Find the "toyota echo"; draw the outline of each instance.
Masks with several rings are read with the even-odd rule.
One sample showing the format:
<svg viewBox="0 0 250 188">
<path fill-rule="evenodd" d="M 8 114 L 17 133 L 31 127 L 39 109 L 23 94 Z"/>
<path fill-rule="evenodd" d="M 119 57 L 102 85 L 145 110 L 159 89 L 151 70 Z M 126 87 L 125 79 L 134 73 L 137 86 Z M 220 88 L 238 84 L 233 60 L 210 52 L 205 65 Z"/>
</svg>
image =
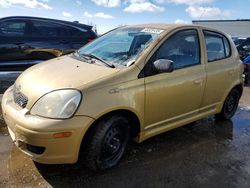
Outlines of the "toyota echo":
<svg viewBox="0 0 250 188">
<path fill-rule="evenodd" d="M 105 170 L 117 165 L 124 153 L 127 144 L 130 139 L 140 142 L 156 135 L 211 115 L 223 120 L 230 119 L 236 111 L 243 89 L 243 83 L 242 76 L 243 68 L 236 48 L 229 36 L 219 31 L 200 26 L 186 25 L 147 24 L 121 27 L 111 31 L 83 47 L 72 54 L 53 59 L 34 66 L 22 73 L 13 85 L 4 94 L 2 101 L 2 107 L 3 115 L 11 137 L 19 149 L 37 162 L 51 164 L 74 163 L 79 159 L 84 159 L 86 166 L 93 170 Z"/>
</svg>

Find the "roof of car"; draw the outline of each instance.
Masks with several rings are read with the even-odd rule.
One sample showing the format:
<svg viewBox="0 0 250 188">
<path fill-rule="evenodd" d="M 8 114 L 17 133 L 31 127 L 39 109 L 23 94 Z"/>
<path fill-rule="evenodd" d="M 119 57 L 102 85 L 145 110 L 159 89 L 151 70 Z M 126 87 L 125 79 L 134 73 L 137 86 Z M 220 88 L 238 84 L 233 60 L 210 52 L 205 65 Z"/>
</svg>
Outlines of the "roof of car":
<svg viewBox="0 0 250 188">
<path fill-rule="evenodd" d="M 187 26 L 192 26 L 197 27 L 197 25 L 185 24 L 172 24 L 156 23 L 149 24 L 151 23 L 147 24 L 141 24 L 133 25 L 131 26 L 136 27 L 149 28 L 162 29 L 166 30 L 180 27 Z"/>
<path fill-rule="evenodd" d="M 222 34 L 227 35 L 229 35 L 224 32 L 216 29 L 200 25 L 192 24 L 170 24 L 158 23 L 154 23 L 152 24 L 146 24 L 130 25 L 126 26 L 129 27 L 136 27 L 147 28 L 158 29 L 167 30 L 171 30 L 179 28 L 191 28 L 189 27 L 196 28 L 200 28 L 205 30 L 217 32 Z"/>
<path fill-rule="evenodd" d="M 92 27 L 92 26 L 76 22 L 72 22 L 68 21 L 60 20 L 48 18 L 38 17 L 22 16 L 12 16 L 10 17 L 5 17 L 0 19 L 1 22 L 1 20 L 14 19 L 30 19 L 41 20 L 50 21 L 63 23 L 69 25 L 75 26 L 77 27 L 81 27 L 87 29 L 91 29 Z"/>
<path fill-rule="evenodd" d="M 179 28 L 186 28 L 190 27 L 197 28 L 201 28 L 210 30 L 210 28 L 208 28 L 203 26 L 191 24 L 171 24 L 157 23 L 153 23 L 151 24 L 144 24 L 130 25 L 127 27 L 133 27 L 150 28 L 154 29 L 167 30 L 171 30 Z M 216 31 L 218 30 L 211 29 L 212 30 Z"/>
</svg>

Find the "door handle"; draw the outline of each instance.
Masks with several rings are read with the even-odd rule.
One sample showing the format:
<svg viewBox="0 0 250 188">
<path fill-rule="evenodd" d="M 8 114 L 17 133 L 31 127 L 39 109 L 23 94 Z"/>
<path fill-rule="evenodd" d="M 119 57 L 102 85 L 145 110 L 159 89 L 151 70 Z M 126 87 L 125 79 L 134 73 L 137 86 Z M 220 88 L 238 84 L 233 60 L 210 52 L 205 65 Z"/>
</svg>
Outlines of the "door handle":
<svg viewBox="0 0 250 188">
<path fill-rule="evenodd" d="M 195 80 L 194 83 L 194 84 L 198 85 L 202 85 L 203 81 L 203 79 L 197 79 L 199 80 Z"/>
</svg>

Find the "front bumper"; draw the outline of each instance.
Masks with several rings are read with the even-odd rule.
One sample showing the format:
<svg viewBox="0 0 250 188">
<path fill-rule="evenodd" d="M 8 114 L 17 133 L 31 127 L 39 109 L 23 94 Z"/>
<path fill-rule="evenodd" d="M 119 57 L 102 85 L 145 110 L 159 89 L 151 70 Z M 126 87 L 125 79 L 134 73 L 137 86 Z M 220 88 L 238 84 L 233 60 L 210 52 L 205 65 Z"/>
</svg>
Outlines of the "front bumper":
<svg viewBox="0 0 250 188">
<path fill-rule="evenodd" d="M 30 157 L 35 161 L 42 163 L 51 164 L 74 163 L 77 161 L 80 147 L 82 139 L 87 130 L 89 126 L 93 123 L 94 119 L 84 116 L 74 116 L 73 118 L 64 120 L 60 120 L 44 118 L 42 117 L 29 115 L 29 109 L 22 109 L 14 103 L 12 93 L 9 88 L 4 94 L 2 100 L 2 111 L 4 119 L 8 127 L 9 132 L 12 139 L 19 149 Z M 60 132 L 70 132 L 72 133 L 70 137 L 60 138 L 54 138 L 53 134 Z M 37 152 L 32 152 L 31 147 L 40 148 L 44 148 L 44 150 L 41 154 L 37 154 Z"/>
</svg>

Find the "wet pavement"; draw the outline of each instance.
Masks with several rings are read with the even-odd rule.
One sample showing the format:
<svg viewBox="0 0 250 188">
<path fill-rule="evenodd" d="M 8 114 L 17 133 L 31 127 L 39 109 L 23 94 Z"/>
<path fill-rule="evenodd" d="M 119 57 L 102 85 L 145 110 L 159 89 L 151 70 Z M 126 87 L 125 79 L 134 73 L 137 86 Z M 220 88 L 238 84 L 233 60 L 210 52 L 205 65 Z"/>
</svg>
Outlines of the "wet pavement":
<svg viewBox="0 0 250 188">
<path fill-rule="evenodd" d="M 13 144 L 9 136 L 5 125 L 0 116 L 0 187 L 105 187 L 193 187 L 224 187 L 243 187 L 250 188 L 250 87 L 246 87 L 237 112 L 231 121 L 220 122 L 211 117 L 168 132 L 152 138 L 140 144 L 131 143 L 125 156 L 117 167 L 102 173 L 94 173 L 85 168 L 81 161 L 73 165 L 46 165 L 35 163 L 19 151 Z"/>
</svg>

